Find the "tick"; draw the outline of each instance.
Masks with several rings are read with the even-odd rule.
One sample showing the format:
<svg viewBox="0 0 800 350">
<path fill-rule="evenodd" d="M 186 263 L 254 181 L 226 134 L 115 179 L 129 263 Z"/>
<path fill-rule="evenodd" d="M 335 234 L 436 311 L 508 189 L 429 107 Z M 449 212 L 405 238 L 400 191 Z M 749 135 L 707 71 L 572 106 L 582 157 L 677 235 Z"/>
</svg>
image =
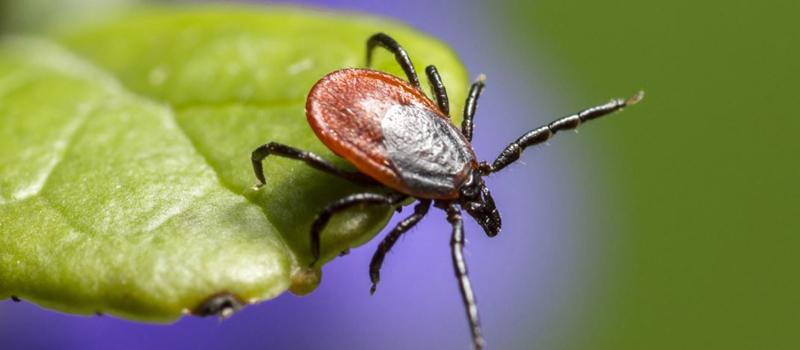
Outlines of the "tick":
<svg viewBox="0 0 800 350">
<path fill-rule="evenodd" d="M 341 170 L 318 155 L 276 142 L 264 144 L 253 151 L 251 159 L 255 174 L 261 184 L 266 183 L 261 162 L 270 155 L 300 160 L 317 169 L 361 185 L 385 187 L 388 193 L 363 192 L 351 195 L 331 203 L 317 216 L 310 229 L 310 247 L 314 266 L 320 256 L 320 237 L 331 216 L 354 206 L 367 205 L 398 206 L 410 198 L 416 199 L 414 213 L 403 220 L 385 236 L 372 258 L 369 268 L 372 294 L 376 290 L 385 256 L 401 236 L 424 217 L 432 205 L 445 211 L 452 228 L 450 245 L 452 258 L 475 349 L 482 349 L 485 343 L 481 333 L 477 305 L 468 276 L 463 254 L 464 238 L 462 210 L 476 220 L 489 237 L 497 236 L 501 228 L 501 218 L 483 178 L 504 169 L 518 159 L 526 148 L 544 142 L 560 131 L 574 129 L 584 122 L 604 116 L 640 101 L 643 96 L 642 91 L 627 100 L 617 99 L 556 120 L 527 132 L 506 147 L 493 162 L 479 162 L 471 145 L 474 117 L 478 100 L 485 85 L 483 75 L 471 85 L 466 101 L 460 128 L 451 122 L 448 94 L 434 65 L 426 66 L 425 72 L 431 85 L 433 100 L 423 92 L 415 69 L 406 51 L 391 36 L 377 32 L 366 41 L 366 66 L 370 66 L 374 49 L 381 46 L 392 53 L 409 81 L 372 69 L 347 68 L 335 71 L 320 79 L 310 90 L 306 104 L 306 113 L 309 124 L 319 139 L 334 153 L 350 162 L 358 171 Z"/>
</svg>

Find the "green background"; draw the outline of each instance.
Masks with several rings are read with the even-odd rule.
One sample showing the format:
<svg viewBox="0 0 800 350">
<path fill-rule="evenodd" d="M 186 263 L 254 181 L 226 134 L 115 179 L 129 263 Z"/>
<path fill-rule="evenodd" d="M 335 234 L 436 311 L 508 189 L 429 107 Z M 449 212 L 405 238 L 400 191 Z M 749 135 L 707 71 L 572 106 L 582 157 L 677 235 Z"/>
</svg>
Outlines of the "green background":
<svg viewBox="0 0 800 350">
<path fill-rule="evenodd" d="M 560 342 L 579 349 L 796 349 L 800 344 L 800 224 L 796 221 L 800 213 L 800 116 L 796 113 L 800 76 L 800 5 L 795 1 L 666 1 L 658 2 L 624 0 L 599 2 L 577 1 L 521 1 L 504 6 L 495 20 L 503 20 L 502 29 L 522 52 L 518 59 L 534 56 L 550 70 L 520 73 L 543 82 L 564 108 L 607 98 L 608 92 L 646 90 L 648 96 L 636 109 L 636 117 L 617 118 L 614 123 L 599 123 L 573 147 L 594 148 L 593 167 L 602 167 L 605 179 L 596 182 L 616 184 L 595 199 L 594 206 L 613 206 L 618 213 L 604 219 L 617 229 L 608 233 L 604 258 L 613 279 L 596 283 L 606 285 L 602 292 L 591 294 L 596 309 L 580 312 L 584 330 L 566 332 L 571 339 Z"/>
</svg>

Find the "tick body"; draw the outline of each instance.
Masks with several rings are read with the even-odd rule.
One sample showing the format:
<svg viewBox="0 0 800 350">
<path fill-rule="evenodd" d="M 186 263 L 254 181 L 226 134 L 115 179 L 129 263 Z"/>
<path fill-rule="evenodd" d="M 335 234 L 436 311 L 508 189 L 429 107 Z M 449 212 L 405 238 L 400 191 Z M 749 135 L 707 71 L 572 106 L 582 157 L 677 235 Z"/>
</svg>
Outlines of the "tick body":
<svg viewBox="0 0 800 350">
<path fill-rule="evenodd" d="M 320 80 L 310 91 L 306 107 L 309 124 L 322 142 L 335 153 L 349 161 L 361 172 L 397 191 L 417 198 L 434 199 L 458 199 L 458 191 L 470 172 L 478 166 L 470 144 L 444 113 L 417 88 L 398 78 L 381 72 L 363 69 L 345 69 L 331 73 Z"/>
<path fill-rule="evenodd" d="M 317 216 L 309 231 L 313 267 L 320 256 L 320 237 L 332 215 L 355 206 L 366 205 L 399 206 L 409 198 L 417 199 L 413 214 L 403 220 L 385 236 L 374 255 L 369 267 L 369 275 L 372 282 L 371 294 L 375 292 L 384 258 L 400 237 L 426 215 L 431 205 L 444 210 L 451 225 L 451 255 L 475 350 L 484 347 L 475 297 L 470 284 L 463 255 L 464 239 L 462 210 L 477 221 L 488 236 L 492 237 L 500 233 L 501 219 L 490 192 L 482 179 L 515 162 L 526 148 L 546 141 L 559 131 L 573 129 L 586 121 L 598 118 L 638 102 L 644 96 L 641 92 L 626 100 L 617 99 L 556 120 L 527 132 L 511 143 L 491 163 L 478 161 L 471 145 L 476 106 L 484 85 L 482 76 L 471 85 L 463 114 L 462 126 L 458 127 L 451 122 L 447 92 L 435 67 L 429 65 L 425 70 L 433 92 L 430 99 L 422 90 L 414 67 L 407 53 L 395 40 L 382 32 L 367 39 L 367 67 L 375 48 L 382 47 L 392 52 L 406 75 L 406 80 L 376 70 L 352 68 L 339 70 L 326 75 L 311 88 L 306 105 L 307 120 L 319 139 L 333 152 L 353 164 L 358 171 L 352 172 L 340 169 L 318 155 L 274 142 L 266 143 L 252 151 L 252 162 L 257 179 L 264 184 L 262 161 L 272 155 L 300 160 L 317 169 L 365 186 L 365 192 L 354 194 L 331 203 Z M 388 189 L 377 193 L 376 186 Z"/>
</svg>

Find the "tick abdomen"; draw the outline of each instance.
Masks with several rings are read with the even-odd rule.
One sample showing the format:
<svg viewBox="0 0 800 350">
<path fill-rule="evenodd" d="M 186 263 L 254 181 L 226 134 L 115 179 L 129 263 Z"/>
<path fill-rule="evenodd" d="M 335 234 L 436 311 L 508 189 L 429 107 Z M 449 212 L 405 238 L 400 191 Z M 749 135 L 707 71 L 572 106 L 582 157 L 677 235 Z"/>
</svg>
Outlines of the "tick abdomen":
<svg viewBox="0 0 800 350">
<path fill-rule="evenodd" d="M 475 159 L 470 147 L 461 134 L 449 121 L 439 117 L 433 112 L 416 104 L 393 106 L 382 119 L 383 142 L 388 158 L 400 177 L 407 186 L 418 192 L 421 197 L 437 198 L 454 196 L 465 180 Z"/>
</svg>

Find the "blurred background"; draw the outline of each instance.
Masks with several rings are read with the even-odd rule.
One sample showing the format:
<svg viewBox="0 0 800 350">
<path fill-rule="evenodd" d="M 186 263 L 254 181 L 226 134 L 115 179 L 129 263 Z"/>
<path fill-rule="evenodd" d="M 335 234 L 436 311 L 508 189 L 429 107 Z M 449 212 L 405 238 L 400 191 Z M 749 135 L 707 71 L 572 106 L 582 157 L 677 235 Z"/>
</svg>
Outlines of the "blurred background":
<svg viewBox="0 0 800 350">
<path fill-rule="evenodd" d="M 504 218 L 504 231 L 494 239 L 486 238 L 475 223 L 467 224 L 467 257 L 490 349 L 800 349 L 800 160 L 800 116 L 796 111 L 800 77 L 800 3 L 791 0 L 706 2 L 680 0 L 657 2 L 622 0 L 602 2 L 540 0 L 524 1 L 411 1 L 395 2 L 307 0 L 282 3 L 372 14 L 402 21 L 448 43 L 460 55 L 472 76 L 485 72 L 488 86 L 478 110 L 475 147 L 481 159 L 491 158 L 519 134 L 562 115 L 643 89 L 648 93 L 643 103 L 618 115 L 584 126 L 577 135 L 568 132 L 525 154 L 523 162 L 488 180 Z M 467 349 L 471 344 L 449 257 L 449 230 L 442 214 L 434 213 L 407 236 L 387 259 L 379 292 L 370 298 L 367 266 L 377 240 L 326 266 L 323 284 L 306 298 L 288 295 L 251 307 L 222 323 L 212 319 L 186 318 L 171 326 L 140 324 L 108 317 L 79 317 L 47 311 L 27 303 L 0 302 L 0 349 Z M 6 1 L 0 1 L 0 27 L 7 31 L 31 30 L 68 16 L 96 16 L 98 8 L 129 4 L 135 1 Z"/>
</svg>

